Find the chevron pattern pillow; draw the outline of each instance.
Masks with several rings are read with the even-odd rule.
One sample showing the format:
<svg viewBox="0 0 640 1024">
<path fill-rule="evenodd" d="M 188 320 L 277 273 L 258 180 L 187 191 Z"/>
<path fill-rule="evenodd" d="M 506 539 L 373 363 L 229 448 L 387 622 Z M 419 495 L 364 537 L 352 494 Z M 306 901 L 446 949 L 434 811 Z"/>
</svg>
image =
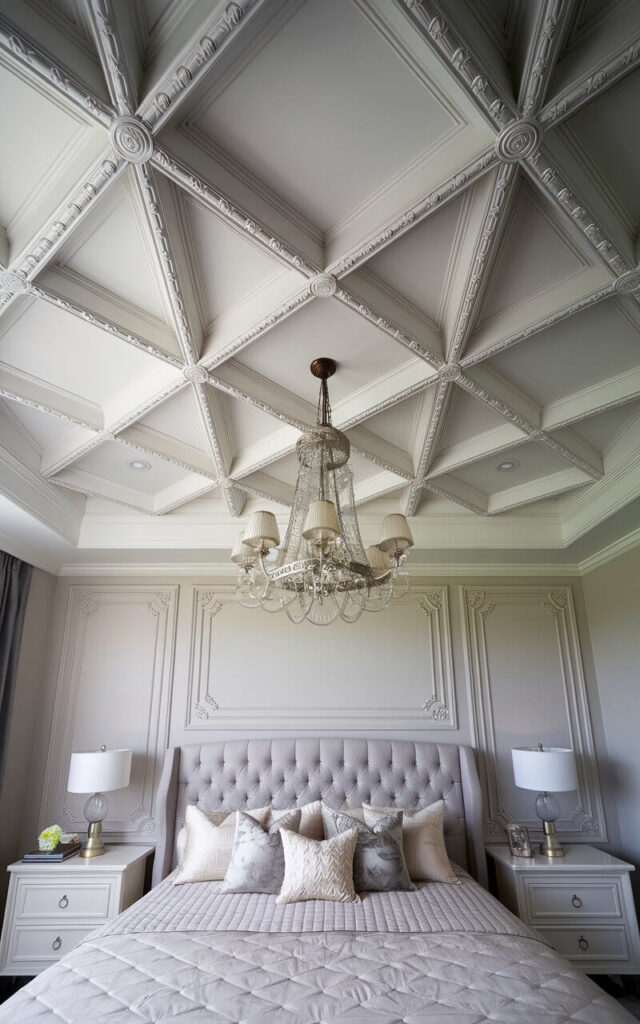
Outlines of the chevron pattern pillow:
<svg viewBox="0 0 640 1024">
<path fill-rule="evenodd" d="M 353 882 L 353 859 L 357 838 L 357 829 L 353 828 L 327 840 L 313 840 L 284 829 L 281 834 L 285 863 L 284 881 L 276 902 L 282 904 L 311 900 L 325 900 L 339 902 L 355 902 L 357 898 Z"/>
</svg>

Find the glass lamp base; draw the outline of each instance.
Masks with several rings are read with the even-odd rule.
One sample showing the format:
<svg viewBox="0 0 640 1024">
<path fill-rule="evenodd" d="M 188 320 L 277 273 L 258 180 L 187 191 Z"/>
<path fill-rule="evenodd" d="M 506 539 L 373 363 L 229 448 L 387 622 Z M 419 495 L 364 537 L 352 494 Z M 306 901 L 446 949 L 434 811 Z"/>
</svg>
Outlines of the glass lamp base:
<svg viewBox="0 0 640 1024">
<path fill-rule="evenodd" d="M 105 849 L 102 836 L 102 821 L 108 812 L 108 799 L 103 793 L 94 793 L 86 802 L 84 810 L 85 816 L 88 822 L 88 843 L 81 851 L 79 856 L 85 858 L 98 856 L 105 853 Z"/>
</svg>

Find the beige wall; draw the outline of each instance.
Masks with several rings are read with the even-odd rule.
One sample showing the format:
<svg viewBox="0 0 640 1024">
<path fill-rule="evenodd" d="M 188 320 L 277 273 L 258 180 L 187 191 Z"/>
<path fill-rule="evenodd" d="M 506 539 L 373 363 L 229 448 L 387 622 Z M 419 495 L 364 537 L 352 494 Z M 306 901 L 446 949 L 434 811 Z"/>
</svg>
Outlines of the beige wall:
<svg viewBox="0 0 640 1024">
<path fill-rule="evenodd" d="M 49 631 L 57 583 L 56 577 L 34 568 L 25 617 L 21 650 L 18 666 L 14 702 L 8 738 L 8 748 L 0 804 L 0 868 L 16 859 L 23 851 L 23 826 L 25 806 L 38 784 L 38 780 L 29 781 L 36 734 L 40 717 L 41 699 L 48 661 L 50 656 Z M 4 905 L 8 879 L 3 869 L 0 875 L 0 905 Z"/>
<path fill-rule="evenodd" d="M 585 812 L 576 807 L 576 794 L 567 795 L 566 812 L 577 811 L 570 838 L 593 841 L 588 814 L 593 812 L 597 838 L 620 846 L 613 792 L 598 782 L 597 758 L 607 752 L 580 579 L 511 577 L 414 579 L 413 591 L 401 609 L 366 618 L 354 626 L 338 625 L 325 629 L 291 625 L 281 617 L 243 610 L 232 603 L 230 579 L 147 578 L 62 578 L 58 580 L 52 621 L 48 678 L 40 704 L 39 726 L 23 828 L 24 842 L 32 842 L 39 828 L 57 819 L 66 828 L 81 828 L 83 798 L 65 794 L 69 752 L 80 747 L 127 745 L 135 750 L 132 787 L 111 796 L 112 810 L 104 828 L 113 840 L 153 841 L 155 773 L 166 745 L 205 742 L 222 737 L 261 735 L 383 735 L 486 746 L 485 765 L 498 761 L 488 833 L 500 837 L 500 814 L 505 809 L 518 821 L 533 817 L 534 794 L 513 790 L 509 746 L 539 738 L 567 743 L 577 728 L 585 753 Z M 485 631 L 490 678 L 482 680 L 469 667 L 469 626 L 473 615 Z M 545 608 L 550 592 L 561 598 L 568 587 L 569 607 Z M 421 706 L 437 691 L 438 699 L 431 719 Z M 448 704 L 449 717 L 438 717 L 440 703 Z M 417 604 L 426 596 L 432 605 L 420 611 Z M 495 734 L 495 759 L 491 751 L 491 729 Z"/>
<path fill-rule="evenodd" d="M 603 766 L 615 794 L 620 828 L 620 837 L 617 852 L 640 868 L 640 547 L 593 571 L 582 579 L 602 712 L 606 749 Z M 640 879 L 635 878 L 636 890 L 640 895 Z"/>
</svg>

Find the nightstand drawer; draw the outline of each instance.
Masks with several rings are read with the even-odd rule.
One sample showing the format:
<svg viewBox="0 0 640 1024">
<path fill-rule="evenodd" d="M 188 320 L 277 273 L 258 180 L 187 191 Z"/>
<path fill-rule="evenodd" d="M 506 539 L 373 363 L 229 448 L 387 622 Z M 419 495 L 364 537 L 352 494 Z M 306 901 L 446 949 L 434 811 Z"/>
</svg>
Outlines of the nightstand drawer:
<svg viewBox="0 0 640 1024">
<path fill-rule="evenodd" d="M 56 961 L 75 947 L 97 925 L 73 927 L 39 926 L 16 926 L 14 928 L 7 966 L 7 972 L 13 966 L 23 969 L 29 962 L 38 965 L 38 969 Z"/>
<path fill-rule="evenodd" d="M 584 961 L 595 960 L 609 962 L 627 962 L 630 958 L 630 954 L 627 929 L 623 926 L 617 927 L 587 927 L 570 928 L 541 928 L 537 929 L 554 948 L 572 961 Z"/>
<path fill-rule="evenodd" d="M 68 918 L 107 918 L 113 885 L 110 880 L 82 883 L 61 880 L 53 884 L 50 880 L 31 880 L 21 879 L 18 884 L 16 900 L 15 916 L 16 920 L 26 922 L 32 919 L 53 918 L 62 921 Z"/>
<path fill-rule="evenodd" d="M 529 911 L 529 920 L 531 924 L 550 922 L 551 919 L 601 918 L 622 919 L 622 902 L 617 878 L 599 877 L 593 878 L 578 878 L 574 880 L 561 879 L 557 881 L 528 878 L 523 879 Z"/>
</svg>

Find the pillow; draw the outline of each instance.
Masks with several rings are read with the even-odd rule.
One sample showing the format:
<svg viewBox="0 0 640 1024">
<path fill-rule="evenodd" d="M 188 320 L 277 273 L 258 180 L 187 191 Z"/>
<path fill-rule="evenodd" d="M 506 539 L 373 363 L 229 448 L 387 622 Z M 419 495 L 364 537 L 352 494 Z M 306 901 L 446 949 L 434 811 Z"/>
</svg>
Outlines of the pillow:
<svg viewBox="0 0 640 1024">
<path fill-rule="evenodd" d="M 354 828 L 323 841 L 310 839 L 284 829 L 281 833 L 285 864 L 285 872 L 281 891 L 276 900 L 279 905 L 309 900 L 326 900 L 340 902 L 357 902 L 353 881 L 353 860 L 358 831 Z"/>
<path fill-rule="evenodd" d="M 444 839 L 443 826 L 444 802 L 440 800 L 427 807 L 416 810 L 404 810 L 402 832 L 404 853 L 409 875 L 415 881 L 428 881 L 460 884 L 460 880 L 455 874 L 448 857 Z M 375 807 L 365 804 L 363 806 L 366 824 L 373 826 L 388 815 L 392 809 Z"/>
<path fill-rule="evenodd" d="M 226 859 L 220 873 L 216 878 L 222 879 L 229 864 L 235 833 L 235 811 L 202 811 L 212 823 L 219 827 L 228 819 L 225 829 L 217 835 L 216 841 L 226 848 Z M 321 800 L 316 800 L 300 807 L 302 813 L 299 830 L 299 834 L 316 839 L 324 839 L 324 833 L 321 810 Z M 248 813 L 262 824 L 269 826 L 276 820 L 284 815 L 288 814 L 290 809 L 280 810 L 275 810 L 268 805 L 262 808 L 247 810 Z M 176 841 L 176 850 L 178 865 L 183 859 L 185 851 L 187 830 L 183 827 L 179 832 Z"/>
<path fill-rule="evenodd" d="M 285 865 L 280 829 L 297 829 L 300 823 L 301 813 L 299 809 L 293 809 L 282 816 L 269 827 L 263 826 L 248 813 L 240 811 L 236 812 L 236 828 L 233 849 L 230 862 L 220 889 L 220 893 L 278 893 L 283 883 Z"/>
<path fill-rule="evenodd" d="M 185 814 L 185 826 L 178 834 L 176 841 L 176 849 L 179 865 L 173 884 L 223 879 L 231 858 L 235 833 L 235 812 L 223 811 L 205 811 L 194 805 L 188 805 Z M 251 816 L 263 824 L 271 810 L 268 806 L 250 811 Z"/>
<path fill-rule="evenodd" d="M 298 834 L 308 838 L 319 840 L 324 839 L 324 833 L 322 815 L 322 804 L 320 799 L 306 804 L 301 807 L 301 818 L 298 830 Z M 279 820 L 282 816 L 288 814 L 290 810 L 275 810 L 269 806 L 266 818 L 262 823 L 267 825 L 271 825 L 275 821 Z M 256 812 L 251 811 L 252 816 L 256 817 Z"/>
<path fill-rule="evenodd" d="M 403 811 L 392 811 L 387 814 L 378 816 L 373 824 L 361 822 L 345 812 L 334 810 L 323 805 L 322 812 L 326 835 L 331 836 L 356 828 L 357 840 L 353 863 L 354 882 L 356 891 L 416 890 L 411 880 L 404 860 L 402 837 Z"/>
</svg>

